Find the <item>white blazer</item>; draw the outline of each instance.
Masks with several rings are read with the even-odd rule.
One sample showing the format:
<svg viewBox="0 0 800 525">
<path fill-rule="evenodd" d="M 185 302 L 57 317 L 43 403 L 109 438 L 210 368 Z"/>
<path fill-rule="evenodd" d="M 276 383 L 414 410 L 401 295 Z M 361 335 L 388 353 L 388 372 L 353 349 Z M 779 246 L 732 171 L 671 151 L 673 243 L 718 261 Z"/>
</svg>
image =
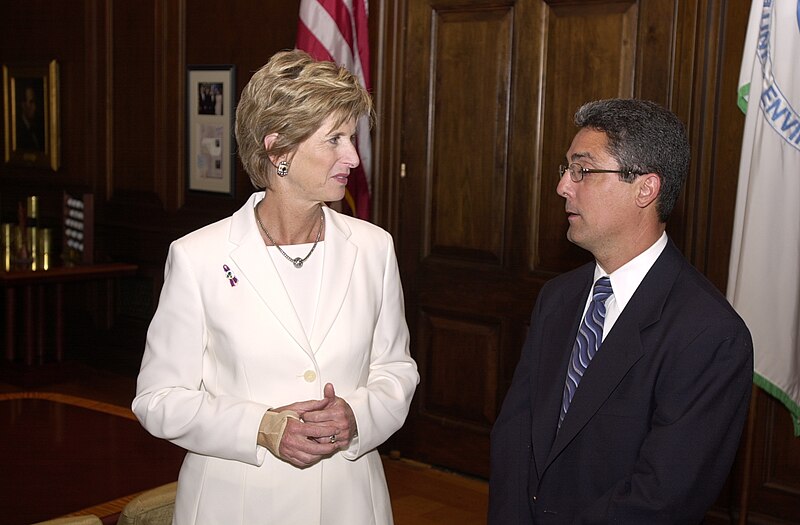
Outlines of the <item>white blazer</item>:
<svg viewBox="0 0 800 525">
<path fill-rule="evenodd" d="M 377 447 L 403 425 L 419 377 L 415 363 L 409 354 L 409 334 L 405 320 L 402 290 L 391 236 L 377 226 L 325 209 L 326 226 L 322 279 L 316 318 L 311 336 L 307 338 L 256 226 L 253 209 L 264 193 L 254 193 L 245 205 L 230 217 L 187 235 L 171 244 L 159 303 L 149 329 L 132 409 L 144 427 L 155 436 L 166 439 L 188 451 L 180 472 L 174 524 L 325 524 L 392 524 L 390 500 Z M 329 382 L 354 411 L 359 433 L 348 448 L 306 469 L 296 468 L 255 443 L 264 411 L 298 401 L 323 398 L 323 386 Z"/>
</svg>

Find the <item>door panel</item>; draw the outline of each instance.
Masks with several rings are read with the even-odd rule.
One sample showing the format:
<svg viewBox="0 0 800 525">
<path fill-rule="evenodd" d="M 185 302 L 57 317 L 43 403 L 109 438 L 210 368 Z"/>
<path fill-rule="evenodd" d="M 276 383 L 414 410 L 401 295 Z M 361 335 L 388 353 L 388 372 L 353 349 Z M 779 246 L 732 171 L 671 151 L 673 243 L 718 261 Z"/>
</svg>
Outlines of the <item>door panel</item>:
<svg viewBox="0 0 800 525">
<path fill-rule="evenodd" d="M 429 211 L 422 219 L 426 240 L 422 257 L 451 258 L 471 263 L 487 262 L 497 266 L 502 260 L 505 197 L 510 65 L 507 59 L 511 46 L 511 11 L 507 6 L 483 11 L 459 10 L 432 11 L 430 36 L 432 40 L 431 75 L 429 92 L 428 155 L 426 159 L 426 177 L 429 187 L 424 190 Z"/>
<path fill-rule="evenodd" d="M 494 420 L 495 400 L 489 394 L 494 391 L 497 372 L 497 354 L 499 347 L 499 326 L 490 318 L 483 320 L 466 320 L 459 316 L 452 316 L 445 312 L 426 310 L 421 312 L 420 335 L 424 340 L 427 348 L 425 366 L 428 380 L 424 393 L 424 399 L 420 406 L 420 415 L 432 420 L 440 418 L 457 420 L 461 425 L 468 427 L 473 426 L 478 430 L 484 428 Z M 452 366 L 460 361 L 471 366 Z M 450 388 L 460 384 L 463 388 Z"/>
</svg>

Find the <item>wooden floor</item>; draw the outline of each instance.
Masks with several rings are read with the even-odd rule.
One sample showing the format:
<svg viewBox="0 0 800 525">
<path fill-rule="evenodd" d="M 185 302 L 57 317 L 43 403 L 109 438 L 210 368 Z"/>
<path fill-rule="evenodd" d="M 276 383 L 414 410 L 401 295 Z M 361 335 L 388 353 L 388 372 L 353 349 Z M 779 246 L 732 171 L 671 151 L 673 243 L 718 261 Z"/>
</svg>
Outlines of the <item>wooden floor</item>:
<svg viewBox="0 0 800 525">
<path fill-rule="evenodd" d="M 485 523 L 488 500 L 488 487 L 486 482 L 435 468 L 431 466 L 405 459 L 391 459 L 385 456 L 384 465 L 391 496 L 396 525 L 468 525 Z M 112 404 L 127 408 L 134 394 L 135 379 L 132 375 L 94 369 L 80 363 L 69 363 L 64 365 L 41 367 L 37 369 L 0 368 L 0 394 L 25 391 L 50 392 L 85 398 Z"/>
<path fill-rule="evenodd" d="M 448 525 L 452 524 L 469 525 L 485 524 L 488 504 L 488 487 L 486 482 L 439 470 L 424 464 L 402 459 L 396 460 L 384 458 L 384 465 L 391 496 L 394 516 L 396 525 Z"/>
</svg>

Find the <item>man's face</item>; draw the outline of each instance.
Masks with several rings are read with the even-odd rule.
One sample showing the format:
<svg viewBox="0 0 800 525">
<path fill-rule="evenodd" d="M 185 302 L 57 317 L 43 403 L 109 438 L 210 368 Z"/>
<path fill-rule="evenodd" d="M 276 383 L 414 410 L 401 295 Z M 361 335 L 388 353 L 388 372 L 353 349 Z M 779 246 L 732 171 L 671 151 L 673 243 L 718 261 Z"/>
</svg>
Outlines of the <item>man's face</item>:
<svg viewBox="0 0 800 525">
<path fill-rule="evenodd" d="M 599 260 L 630 242 L 630 235 L 635 235 L 640 219 L 638 215 L 641 211 L 635 201 L 638 188 L 637 179 L 632 184 L 620 180 L 617 173 L 587 173 L 580 182 L 573 182 L 567 171 L 561 178 L 557 187 L 557 193 L 566 199 L 565 208 L 569 225 L 567 237 L 570 241 L 592 253 Z M 566 155 L 566 164 L 579 163 L 583 168 L 616 170 L 620 169 L 619 163 L 607 152 L 608 139 L 606 133 L 588 128 L 583 128 L 576 134 Z"/>
<path fill-rule="evenodd" d="M 31 120 L 36 116 L 37 106 L 35 98 L 35 94 L 33 88 L 28 87 L 25 90 L 23 102 L 23 113 L 26 119 Z"/>
</svg>

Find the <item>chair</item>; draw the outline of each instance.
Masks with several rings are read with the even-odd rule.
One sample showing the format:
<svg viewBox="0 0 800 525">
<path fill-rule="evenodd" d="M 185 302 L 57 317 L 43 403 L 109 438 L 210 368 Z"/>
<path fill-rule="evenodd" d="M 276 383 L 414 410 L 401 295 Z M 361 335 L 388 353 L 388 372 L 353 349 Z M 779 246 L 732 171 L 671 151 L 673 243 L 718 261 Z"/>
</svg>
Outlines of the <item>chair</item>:
<svg viewBox="0 0 800 525">
<path fill-rule="evenodd" d="M 40 522 L 33 525 L 102 525 L 100 518 L 95 515 L 83 515 L 81 516 L 77 516 L 58 518 Z"/>
<path fill-rule="evenodd" d="M 173 482 L 142 493 L 129 502 L 122 511 L 116 525 L 171 525 L 173 519 L 177 482 Z"/>
</svg>

